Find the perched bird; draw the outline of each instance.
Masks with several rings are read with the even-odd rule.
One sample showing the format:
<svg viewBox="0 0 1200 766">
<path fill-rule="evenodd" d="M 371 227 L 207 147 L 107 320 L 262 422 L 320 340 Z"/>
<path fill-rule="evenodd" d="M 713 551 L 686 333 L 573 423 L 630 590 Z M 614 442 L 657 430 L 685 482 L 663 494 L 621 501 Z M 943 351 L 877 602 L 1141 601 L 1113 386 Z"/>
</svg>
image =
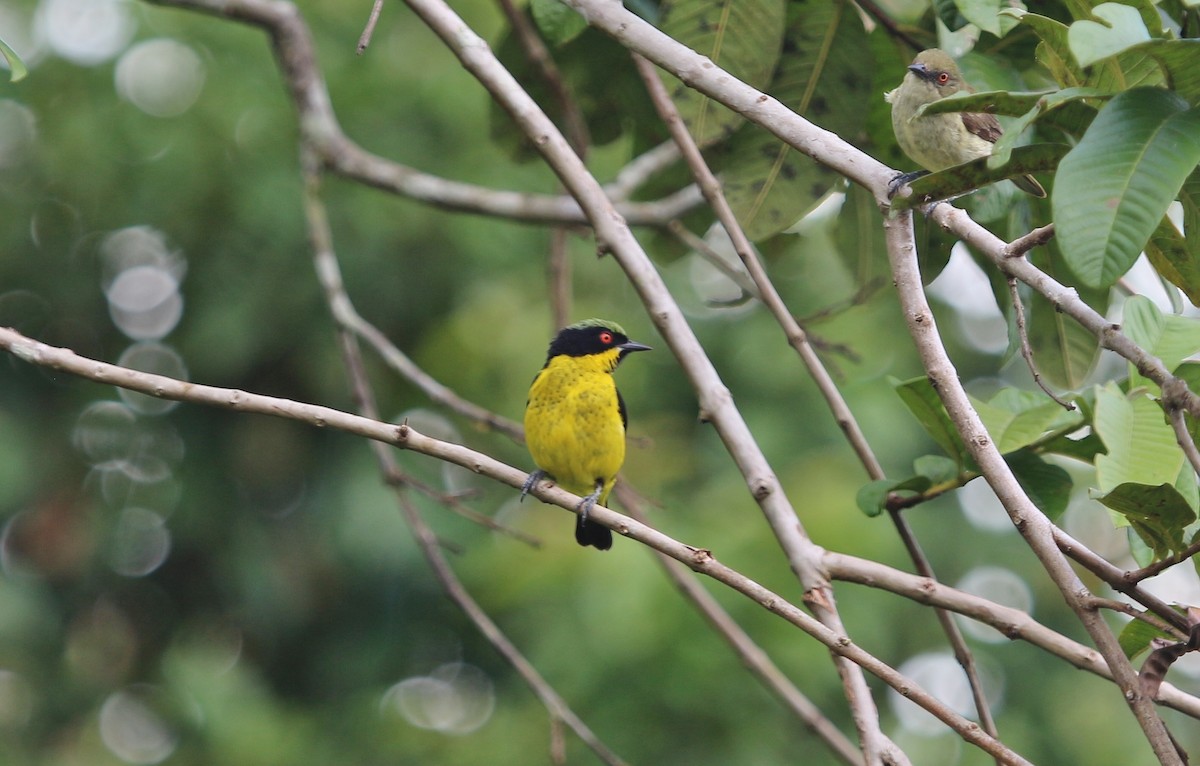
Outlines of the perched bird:
<svg viewBox="0 0 1200 766">
<path fill-rule="evenodd" d="M 604 506 L 625 458 L 626 407 L 611 374 L 628 353 L 647 350 L 651 347 L 629 340 L 621 326 L 605 320 L 589 319 L 561 329 L 550 344 L 546 363 L 532 382 L 524 418 L 527 445 L 538 469 L 529 476 L 521 492 L 522 499 L 542 478 L 549 477 L 566 489 L 584 497 L 577 507 L 576 540 L 580 545 L 606 550 L 613 544 L 610 529 L 587 520 L 590 510 L 598 502 Z"/>
<path fill-rule="evenodd" d="M 928 171 L 938 171 L 990 155 L 994 145 L 1003 132 L 995 115 L 969 112 L 917 115 L 918 108 L 963 90 L 971 92 L 954 60 L 941 49 L 927 49 L 917 55 L 899 87 L 884 96 L 890 104 L 894 132 L 899 145 L 906 155 Z M 1011 179 L 1021 190 L 1038 197 L 1046 197 L 1046 191 L 1031 174 Z M 918 173 L 898 177 L 896 185 L 911 181 Z"/>
</svg>

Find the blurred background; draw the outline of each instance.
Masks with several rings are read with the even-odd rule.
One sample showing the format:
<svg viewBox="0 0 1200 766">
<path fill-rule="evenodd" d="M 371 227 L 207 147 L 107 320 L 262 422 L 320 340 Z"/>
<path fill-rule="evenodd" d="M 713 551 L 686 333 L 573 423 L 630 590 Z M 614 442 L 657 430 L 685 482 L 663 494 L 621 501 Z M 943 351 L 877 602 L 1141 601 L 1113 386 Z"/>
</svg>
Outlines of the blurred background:
<svg viewBox="0 0 1200 766">
<path fill-rule="evenodd" d="M 550 725 L 540 703 L 438 589 L 361 440 L 284 421 L 160 401 L 31 366 L 0 355 L 0 762 L 7 764 L 525 764 L 549 762 Z M 244 25 L 126 0 L 0 0 L 0 34 L 31 68 L 24 82 L 0 84 L 0 324 L 86 356 L 204 383 L 353 410 L 331 322 L 314 276 L 301 208 L 295 122 L 266 36 Z M 597 734 L 632 764 L 835 763 L 833 758 L 756 683 L 669 584 L 648 552 L 621 538 L 606 555 L 576 547 L 566 513 L 419 455 L 399 454 L 405 471 L 540 541 L 540 548 L 488 531 L 414 494 L 470 591 Z M 469 400 L 516 420 L 554 329 L 545 283 L 548 228 L 443 211 L 332 178 L 323 186 L 349 294 L 361 312 L 431 374 Z M 819 545 L 910 570 L 890 523 L 857 511 L 855 494 L 867 477 L 774 322 L 707 263 L 656 232 L 639 231 Z M 636 357 L 617 373 L 632 421 L 625 479 L 655 505 L 652 523 L 799 603 L 800 590 L 713 430 L 697 421 L 696 397 L 618 269 L 582 230 L 570 236 L 575 291 L 571 318 L 610 317 L 657 351 Z M 368 150 L 436 175 L 493 188 L 556 194 L 553 175 L 491 140 L 496 118 L 484 92 L 404 6 L 389 2 L 367 54 L 353 54 L 370 4 L 301 1 L 343 129 Z M 819 215 L 769 252 L 771 274 L 797 317 L 818 317 L 809 325 L 886 470 L 906 473 L 915 457 L 936 451 L 891 388 L 921 372 L 882 272 L 867 297 L 839 252 L 846 238 Z M 989 630 L 967 625 L 1006 741 L 1031 760 L 1049 763 L 1146 763 L 1145 744 L 1112 686 Z M 1050 626 L 1087 641 L 986 489 L 977 483 L 909 514 L 942 580 L 1032 612 Z M 930 610 L 865 588 L 841 585 L 836 595 L 852 636 L 968 715 L 971 701 Z M 1006 328 L 980 270 L 959 253 L 934 288 L 943 329 L 963 377 L 983 394 L 1027 375 L 1005 358 Z M 710 589 L 842 730 L 851 731 L 839 685 L 823 648 L 732 592 Z M 367 353 L 384 416 L 531 469 L 525 448 L 438 409 Z M 918 764 L 989 763 L 876 682 L 888 729 Z M 1126 544 L 1098 505 L 1079 498 L 1063 523 L 1098 551 L 1121 559 Z M 507 26 L 491 0 L 461 0 L 454 8 L 496 47 L 504 44 Z M 588 164 L 607 181 L 646 141 L 624 135 L 591 152 Z M 1200 603 L 1193 578 L 1162 585 L 1170 600 Z M 857 138 L 882 155 L 895 150 L 874 132 Z M 1185 744 L 1198 745 L 1194 724 L 1171 719 Z M 568 733 L 568 763 L 593 757 Z M 1196 678 L 1172 671 L 1171 680 L 1200 692 Z"/>
</svg>

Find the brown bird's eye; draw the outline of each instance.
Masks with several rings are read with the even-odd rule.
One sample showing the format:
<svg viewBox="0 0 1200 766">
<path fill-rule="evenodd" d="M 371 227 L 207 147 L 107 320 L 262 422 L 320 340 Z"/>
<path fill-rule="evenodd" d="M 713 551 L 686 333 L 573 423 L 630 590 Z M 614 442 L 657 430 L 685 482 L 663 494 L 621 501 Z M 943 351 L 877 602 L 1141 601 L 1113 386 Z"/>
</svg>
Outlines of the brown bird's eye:
<svg viewBox="0 0 1200 766">
<path fill-rule="evenodd" d="M 607 346 L 613 342 L 613 336 L 610 332 L 606 331 L 602 331 L 599 336 L 600 341 Z"/>
<path fill-rule="evenodd" d="M 948 73 L 943 72 L 938 74 L 937 80 L 939 84 L 945 84 L 949 81 L 950 77 Z"/>
</svg>

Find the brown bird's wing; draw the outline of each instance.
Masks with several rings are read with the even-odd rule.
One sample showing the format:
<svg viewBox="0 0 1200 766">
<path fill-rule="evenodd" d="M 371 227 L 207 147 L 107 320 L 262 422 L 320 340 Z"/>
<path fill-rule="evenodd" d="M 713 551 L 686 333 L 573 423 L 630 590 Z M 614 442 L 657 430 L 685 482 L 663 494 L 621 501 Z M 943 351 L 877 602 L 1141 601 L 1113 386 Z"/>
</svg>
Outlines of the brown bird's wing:
<svg viewBox="0 0 1200 766">
<path fill-rule="evenodd" d="M 991 143 L 995 143 L 1003 132 L 997 119 L 994 115 L 985 113 L 969 113 L 965 112 L 960 114 L 964 125 L 969 132 Z"/>
</svg>

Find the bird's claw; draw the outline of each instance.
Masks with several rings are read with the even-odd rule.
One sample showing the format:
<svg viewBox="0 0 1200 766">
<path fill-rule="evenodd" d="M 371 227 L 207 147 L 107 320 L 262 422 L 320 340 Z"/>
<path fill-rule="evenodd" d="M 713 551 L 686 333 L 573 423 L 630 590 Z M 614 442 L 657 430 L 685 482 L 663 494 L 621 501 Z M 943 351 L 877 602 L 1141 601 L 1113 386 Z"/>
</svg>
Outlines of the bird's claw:
<svg viewBox="0 0 1200 766">
<path fill-rule="evenodd" d="M 889 199 L 895 196 L 900 188 L 925 175 L 930 171 L 920 170 L 911 172 L 898 174 L 888 183 L 888 195 Z"/>
<path fill-rule="evenodd" d="M 529 474 L 522 488 L 519 501 L 523 501 L 525 497 L 534 487 L 537 483 L 547 476 L 546 472 L 539 469 Z"/>
</svg>

